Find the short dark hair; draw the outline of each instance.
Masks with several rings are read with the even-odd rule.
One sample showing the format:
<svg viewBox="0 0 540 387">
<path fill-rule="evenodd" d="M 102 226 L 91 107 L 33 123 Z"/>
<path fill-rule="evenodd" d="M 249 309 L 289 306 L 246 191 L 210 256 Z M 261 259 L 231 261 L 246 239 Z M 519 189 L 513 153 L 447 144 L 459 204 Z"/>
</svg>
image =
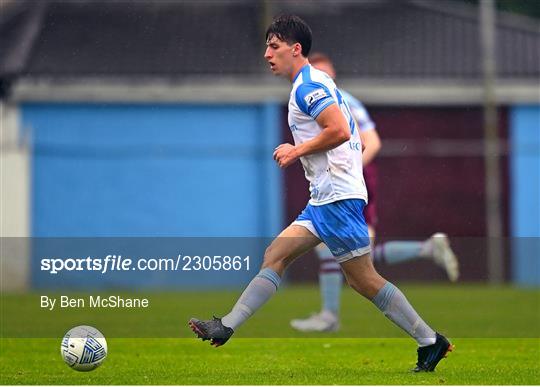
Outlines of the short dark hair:
<svg viewBox="0 0 540 387">
<path fill-rule="evenodd" d="M 308 57 L 312 43 L 312 33 L 310 28 L 306 22 L 296 15 L 283 14 L 274 18 L 266 32 L 266 42 L 274 36 L 290 45 L 296 43 L 300 43 L 302 47 L 302 51 L 301 52 L 304 57 Z"/>
</svg>

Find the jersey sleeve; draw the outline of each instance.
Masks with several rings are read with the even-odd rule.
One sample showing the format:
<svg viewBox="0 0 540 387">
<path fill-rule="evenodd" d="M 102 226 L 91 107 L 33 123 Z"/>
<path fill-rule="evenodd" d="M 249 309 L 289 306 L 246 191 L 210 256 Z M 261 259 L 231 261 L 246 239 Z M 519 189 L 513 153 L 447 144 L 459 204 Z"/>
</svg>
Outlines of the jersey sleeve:
<svg viewBox="0 0 540 387">
<path fill-rule="evenodd" d="M 316 119 L 321 112 L 327 107 L 336 102 L 335 101 L 332 95 L 326 86 L 317 82 L 307 82 L 301 84 L 296 90 L 295 99 L 296 97 L 296 102 L 301 111 L 315 119 Z"/>
</svg>

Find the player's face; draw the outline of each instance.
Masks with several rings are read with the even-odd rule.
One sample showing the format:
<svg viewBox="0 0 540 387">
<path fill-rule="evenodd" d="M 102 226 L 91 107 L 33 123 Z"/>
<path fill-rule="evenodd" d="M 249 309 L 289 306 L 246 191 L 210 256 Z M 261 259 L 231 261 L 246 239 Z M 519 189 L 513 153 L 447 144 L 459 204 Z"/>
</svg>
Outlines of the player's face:
<svg viewBox="0 0 540 387">
<path fill-rule="evenodd" d="M 292 46 L 285 42 L 280 40 L 274 35 L 266 41 L 267 46 L 264 57 L 270 65 L 270 68 L 273 74 L 286 76 L 291 72 L 293 59 L 293 46 Z"/>
<path fill-rule="evenodd" d="M 319 70 L 324 72 L 329 75 L 332 79 L 335 79 L 336 73 L 335 75 L 335 70 L 332 64 L 328 62 L 324 61 L 322 61 L 318 62 L 312 63 L 312 66 Z"/>
</svg>

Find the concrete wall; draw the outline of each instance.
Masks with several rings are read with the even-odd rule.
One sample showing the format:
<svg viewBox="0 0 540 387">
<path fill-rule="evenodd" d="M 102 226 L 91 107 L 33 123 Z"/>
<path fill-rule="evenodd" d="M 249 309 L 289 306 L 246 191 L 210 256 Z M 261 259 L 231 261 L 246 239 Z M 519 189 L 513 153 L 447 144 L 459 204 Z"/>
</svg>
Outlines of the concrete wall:
<svg viewBox="0 0 540 387">
<path fill-rule="evenodd" d="M 0 166 L 1 170 L 0 185 L 0 214 L 1 258 L 1 291 L 23 290 L 28 287 L 29 269 L 28 240 L 24 238 L 29 236 L 30 221 L 29 198 L 30 185 L 29 172 L 29 153 L 26 141 L 20 130 L 19 111 L 16 105 L 0 102 L 1 135 L 0 140 Z"/>
</svg>

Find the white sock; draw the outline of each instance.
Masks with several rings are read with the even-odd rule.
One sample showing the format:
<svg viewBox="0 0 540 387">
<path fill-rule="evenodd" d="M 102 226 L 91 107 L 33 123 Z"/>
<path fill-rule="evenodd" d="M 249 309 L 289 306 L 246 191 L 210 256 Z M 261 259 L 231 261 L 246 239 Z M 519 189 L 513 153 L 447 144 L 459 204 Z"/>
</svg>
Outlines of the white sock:
<svg viewBox="0 0 540 387">
<path fill-rule="evenodd" d="M 270 298 L 276 292 L 280 282 L 280 278 L 278 274 L 269 268 L 264 268 L 256 275 L 248 285 L 232 309 L 230 313 L 223 317 L 221 321 L 224 326 L 232 328 L 234 330 L 243 323 Z"/>
<path fill-rule="evenodd" d="M 321 244 L 314 250 L 320 261 L 319 272 L 319 282 L 322 306 L 322 310 L 326 310 L 332 312 L 336 317 L 339 314 L 340 300 L 343 278 L 340 266 L 326 245 Z"/>
<path fill-rule="evenodd" d="M 436 333 L 424 322 L 413 308 L 400 290 L 388 281 L 379 291 L 372 301 L 387 317 L 416 340 L 419 346 L 427 346 L 435 343 L 436 339 Z"/>
</svg>

